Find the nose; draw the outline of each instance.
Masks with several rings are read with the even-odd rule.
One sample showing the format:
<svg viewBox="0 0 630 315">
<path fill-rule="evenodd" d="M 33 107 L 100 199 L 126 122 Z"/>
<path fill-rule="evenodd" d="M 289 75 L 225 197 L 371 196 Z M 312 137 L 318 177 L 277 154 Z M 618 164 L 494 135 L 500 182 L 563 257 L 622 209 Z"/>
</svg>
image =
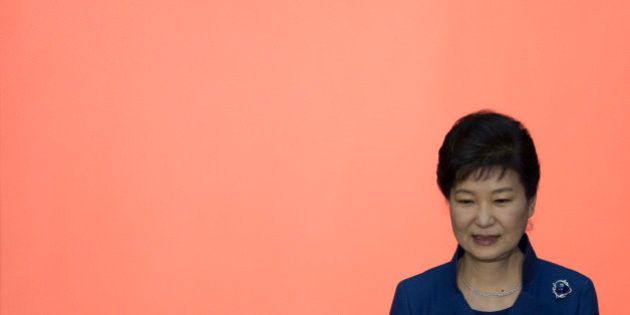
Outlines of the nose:
<svg viewBox="0 0 630 315">
<path fill-rule="evenodd" d="M 489 227 L 493 225 L 495 221 L 493 214 L 492 207 L 486 203 L 481 203 L 477 212 L 476 219 L 475 217 L 475 222 L 479 227 L 484 228 Z"/>
</svg>

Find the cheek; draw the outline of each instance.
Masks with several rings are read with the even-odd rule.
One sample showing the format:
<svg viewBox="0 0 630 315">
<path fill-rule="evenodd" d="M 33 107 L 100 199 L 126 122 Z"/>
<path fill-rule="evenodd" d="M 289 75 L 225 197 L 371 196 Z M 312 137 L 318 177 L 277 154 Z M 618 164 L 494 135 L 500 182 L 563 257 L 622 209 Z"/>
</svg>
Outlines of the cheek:
<svg viewBox="0 0 630 315">
<path fill-rule="evenodd" d="M 498 219 L 505 228 L 511 228 L 518 229 L 522 227 L 527 225 L 527 221 L 528 217 L 526 212 L 524 213 L 521 211 L 516 211 L 514 212 L 508 212 L 501 215 L 497 217 Z"/>
<path fill-rule="evenodd" d="M 461 230 L 466 228 L 471 224 L 474 222 L 474 215 L 471 214 L 471 212 L 454 209 L 451 209 L 450 212 L 451 219 L 451 223 L 454 229 L 457 230 Z"/>
</svg>

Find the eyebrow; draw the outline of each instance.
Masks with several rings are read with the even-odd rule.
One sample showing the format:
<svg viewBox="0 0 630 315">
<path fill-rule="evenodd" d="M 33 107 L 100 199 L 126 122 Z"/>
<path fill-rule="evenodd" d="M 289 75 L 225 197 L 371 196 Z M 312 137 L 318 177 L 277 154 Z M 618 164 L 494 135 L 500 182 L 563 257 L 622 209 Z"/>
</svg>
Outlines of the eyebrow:
<svg viewBox="0 0 630 315">
<path fill-rule="evenodd" d="M 502 187 L 504 188 L 499 188 L 492 191 L 493 194 L 504 192 L 510 192 L 514 191 L 514 189 L 509 187 Z M 469 190 L 463 189 L 456 189 L 454 192 L 455 194 L 460 193 L 476 194 L 474 192 Z"/>
</svg>

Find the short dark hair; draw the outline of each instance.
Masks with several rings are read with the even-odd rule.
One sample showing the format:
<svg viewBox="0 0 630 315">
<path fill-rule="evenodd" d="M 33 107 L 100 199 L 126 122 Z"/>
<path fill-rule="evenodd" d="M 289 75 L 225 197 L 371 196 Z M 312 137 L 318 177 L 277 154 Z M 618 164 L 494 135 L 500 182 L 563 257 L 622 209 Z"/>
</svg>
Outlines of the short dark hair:
<svg viewBox="0 0 630 315">
<path fill-rule="evenodd" d="M 524 188 L 528 200 L 536 196 L 540 174 L 540 167 L 534 143 L 527 129 L 518 120 L 506 115 L 487 110 L 483 110 L 466 115 L 459 119 L 448 132 L 439 151 L 439 160 L 437 170 L 437 182 L 442 193 L 448 200 L 452 187 L 475 172 L 479 178 L 488 175 L 490 170 L 499 166 L 502 170 L 501 177 L 508 168 L 518 173 L 520 181 Z"/>
</svg>

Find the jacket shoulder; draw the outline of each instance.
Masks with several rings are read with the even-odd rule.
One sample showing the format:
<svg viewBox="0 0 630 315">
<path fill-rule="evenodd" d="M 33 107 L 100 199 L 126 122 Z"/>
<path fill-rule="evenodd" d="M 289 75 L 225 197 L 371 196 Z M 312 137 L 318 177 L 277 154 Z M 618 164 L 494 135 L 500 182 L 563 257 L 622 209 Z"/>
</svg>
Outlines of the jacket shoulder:
<svg viewBox="0 0 630 315">
<path fill-rule="evenodd" d="M 400 285 L 405 286 L 408 290 L 418 292 L 422 291 L 439 289 L 442 286 L 448 285 L 448 280 L 451 276 L 449 262 L 441 265 L 431 268 L 423 272 L 410 277 L 405 279 L 400 282 Z"/>
<path fill-rule="evenodd" d="M 537 262 L 538 277 L 537 275 L 538 280 L 565 280 L 569 282 L 573 282 L 576 286 L 587 285 L 591 280 L 585 275 L 577 271 L 560 265 L 543 259 L 538 259 Z"/>
<path fill-rule="evenodd" d="M 446 263 L 427 270 L 423 272 L 400 281 L 397 286 L 390 314 L 398 315 L 417 314 L 435 314 L 434 309 L 439 303 L 443 303 L 444 297 L 451 297 L 454 290 L 452 281 L 453 273 L 448 263 Z"/>
</svg>

